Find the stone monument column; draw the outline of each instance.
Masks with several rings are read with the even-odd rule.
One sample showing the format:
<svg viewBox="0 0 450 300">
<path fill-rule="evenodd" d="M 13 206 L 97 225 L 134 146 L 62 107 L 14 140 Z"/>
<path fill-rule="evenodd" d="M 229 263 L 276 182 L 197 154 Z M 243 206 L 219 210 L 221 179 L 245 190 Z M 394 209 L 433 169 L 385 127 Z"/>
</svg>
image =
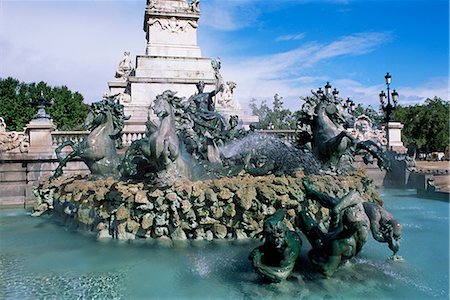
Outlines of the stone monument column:
<svg viewBox="0 0 450 300">
<path fill-rule="evenodd" d="M 143 29 L 146 35 L 146 46 L 145 55 L 137 55 L 134 68 L 129 61 L 129 53 L 125 51 L 116 73 L 116 80 L 108 82 L 109 90 L 109 95 L 116 95 L 124 106 L 125 115 L 132 117 L 125 122 L 124 133 L 131 132 L 146 132 L 145 122 L 149 118 L 154 120 L 158 119 L 150 108 L 157 95 L 161 94 L 166 90 L 176 91 L 178 97 L 188 98 L 197 92 L 196 85 L 199 81 L 205 82 L 205 92 L 210 92 L 218 89 L 217 85 L 220 67 L 214 69 L 211 58 L 202 57 L 202 53 L 197 41 L 197 32 L 200 15 L 199 0 L 147 0 L 145 8 Z M 257 117 L 245 115 L 239 104 L 233 98 L 233 91 L 237 84 L 231 81 L 225 82 L 222 79 L 223 89 L 216 97 L 216 109 L 225 116 L 237 115 L 246 124 L 257 121 Z"/>
<path fill-rule="evenodd" d="M 201 80 L 205 82 L 206 86 L 205 91 L 214 89 L 215 79 L 210 58 L 202 57 L 201 50 L 197 43 L 197 35 L 198 21 L 200 16 L 199 1 L 195 0 L 189 2 L 185 0 L 147 0 L 144 17 L 143 29 L 146 35 L 146 46 L 145 55 L 136 55 L 135 70 L 125 80 L 121 79 L 108 83 L 111 95 L 120 92 L 124 95 L 122 102 L 126 115 L 131 115 L 131 119 L 125 122 L 124 132 L 131 131 L 146 131 L 145 123 L 148 117 L 152 119 L 157 119 L 152 110 L 148 110 L 157 95 L 169 89 L 177 92 L 177 96 L 187 98 L 196 92 L 196 83 Z"/>
</svg>

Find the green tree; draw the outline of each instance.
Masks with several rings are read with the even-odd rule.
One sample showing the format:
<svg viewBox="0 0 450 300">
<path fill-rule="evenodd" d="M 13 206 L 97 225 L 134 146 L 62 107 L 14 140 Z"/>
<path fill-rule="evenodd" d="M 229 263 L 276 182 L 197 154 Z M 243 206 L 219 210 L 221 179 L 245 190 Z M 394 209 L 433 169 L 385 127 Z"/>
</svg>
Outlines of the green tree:
<svg viewBox="0 0 450 300">
<path fill-rule="evenodd" d="M 269 119 L 272 111 L 267 105 L 265 100 L 261 101 L 261 103 L 259 106 L 256 104 L 257 100 L 258 99 L 252 98 L 249 105 L 253 115 L 257 116 L 259 118 L 259 122 L 255 126 L 259 129 L 267 129 L 269 125 L 270 121 Z"/>
<path fill-rule="evenodd" d="M 75 130 L 80 129 L 88 111 L 88 106 L 84 104 L 82 95 L 77 92 L 71 92 L 66 86 L 58 87 L 53 87 L 49 86 L 44 82 L 26 84 L 10 77 L 5 79 L 0 79 L 0 117 L 3 117 L 7 125 L 8 131 L 22 131 L 24 127 L 28 124 L 37 112 L 37 100 L 41 94 L 47 99 L 53 99 L 55 103 L 50 107 L 46 108 L 47 113 L 49 113 L 58 129 L 61 130 Z"/>
<path fill-rule="evenodd" d="M 402 133 L 404 143 L 407 145 L 414 144 L 422 152 L 444 151 L 448 147 L 450 142 L 449 135 L 450 118 L 449 114 L 450 106 L 449 102 L 435 96 L 433 99 L 428 98 L 423 105 L 417 105 L 404 107 L 398 106 L 394 113 L 394 119 L 400 122 L 404 125 Z"/>
<path fill-rule="evenodd" d="M 375 125 L 378 125 L 383 122 L 383 115 L 381 114 L 369 105 L 370 106 L 365 107 L 361 104 L 358 104 L 352 113 L 355 117 L 358 117 L 362 115 L 365 115 L 369 117 Z"/>
<path fill-rule="evenodd" d="M 275 93 L 274 98 L 272 105 L 272 109 L 267 105 L 264 99 L 259 106 L 256 103 L 257 100 L 253 98 L 250 102 L 250 106 L 253 115 L 259 116 L 259 121 L 256 125 L 257 128 L 262 129 L 295 129 L 296 123 L 296 119 L 290 110 L 284 108 L 283 105 L 282 97 Z"/>
<path fill-rule="evenodd" d="M 81 130 L 84 121 L 89 110 L 89 106 L 83 103 L 83 97 L 80 93 L 76 92 L 72 92 L 65 86 L 53 88 L 50 95 L 54 102 L 52 106 L 48 108 L 48 112 L 52 117 L 53 121 L 59 130 Z"/>
<path fill-rule="evenodd" d="M 32 118 L 36 112 L 29 100 L 28 95 L 28 85 L 20 82 L 16 79 L 10 77 L 5 79 L 0 79 L 0 115 L 4 120 L 7 126 L 7 131 L 22 131 L 26 125 Z"/>
</svg>

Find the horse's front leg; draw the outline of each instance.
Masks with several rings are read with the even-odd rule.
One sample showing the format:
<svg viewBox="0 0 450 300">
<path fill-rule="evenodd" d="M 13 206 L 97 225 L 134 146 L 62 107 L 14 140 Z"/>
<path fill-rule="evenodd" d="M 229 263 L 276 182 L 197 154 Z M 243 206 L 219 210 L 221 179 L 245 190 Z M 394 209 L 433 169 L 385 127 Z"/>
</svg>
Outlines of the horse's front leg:
<svg viewBox="0 0 450 300">
<path fill-rule="evenodd" d="M 72 150 L 74 150 L 74 146 L 75 144 L 74 142 L 69 140 L 64 142 L 55 149 L 55 153 L 58 160 L 61 164 L 61 162 L 63 159 L 61 155 L 62 149 L 68 146 L 72 147 Z"/>
<path fill-rule="evenodd" d="M 382 169 L 389 170 L 390 170 L 390 165 L 389 161 L 381 147 L 373 141 L 369 140 L 365 141 L 361 141 L 357 143 L 356 148 L 357 151 L 361 150 L 365 150 L 366 151 L 372 155 L 372 157 L 377 159 L 377 164 L 382 171 Z"/>
<path fill-rule="evenodd" d="M 55 179 L 63 174 L 63 167 L 65 167 L 68 161 L 69 161 L 74 157 L 79 156 L 79 147 L 77 147 L 75 143 L 71 141 L 66 141 L 56 148 L 55 151 L 59 164 L 55 170 L 53 176 L 52 174 L 51 179 Z M 63 148 L 67 147 L 65 146 L 71 146 L 72 148 L 72 152 L 70 152 L 67 156 L 63 158 L 61 154 Z"/>
<path fill-rule="evenodd" d="M 176 148 L 176 146 L 172 144 L 169 140 L 164 140 L 164 144 L 162 153 L 161 154 L 162 161 L 164 166 L 167 167 L 176 159 L 178 154 Z"/>
<path fill-rule="evenodd" d="M 120 172 L 122 176 L 127 175 L 132 175 L 130 176 L 136 175 L 137 171 L 137 167 L 135 163 L 133 163 L 133 160 L 138 154 L 143 152 L 142 149 L 142 143 L 141 145 L 138 141 L 134 141 L 130 146 L 126 152 L 122 161 L 120 165 L 119 166 L 119 172 Z"/>
</svg>

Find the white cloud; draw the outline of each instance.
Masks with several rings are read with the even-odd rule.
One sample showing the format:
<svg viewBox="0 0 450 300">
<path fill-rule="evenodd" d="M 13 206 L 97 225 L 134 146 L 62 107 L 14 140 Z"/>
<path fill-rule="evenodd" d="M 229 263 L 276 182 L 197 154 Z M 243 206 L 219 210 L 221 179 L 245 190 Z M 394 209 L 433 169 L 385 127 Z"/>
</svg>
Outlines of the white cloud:
<svg viewBox="0 0 450 300">
<path fill-rule="evenodd" d="M 127 20 L 130 14 L 121 11 L 122 3 L 112 1 L 104 2 L 93 1 L 70 4 L 71 9 L 67 9 L 67 4 L 60 2 L 49 2 L 41 1 L 33 2 L 25 1 L 23 2 L 6 2 L 2 4 L 1 10 L 2 18 L 0 26 L 0 46 L 1 52 L 0 77 L 12 76 L 26 82 L 44 81 L 54 86 L 66 85 L 72 90 L 81 92 L 87 102 L 101 99 L 103 92 L 107 90 L 106 82 L 114 80 L 114 72 L 125 50 L 130 50 L 133 55 L 144 53 L 145 46 L 145 35 L 138 29 L 142 28 L 142 13 Z M 125 22 L 124 26 L 120 26 L 120 22 Z M 129 30 L 130 26 L 137 29 Z"/>
<path fill-rule="evenodd" d="M 227 31 L 231 31 L 246 27 L 254 23 L 258 18 L 261 12 L 259 8 L 260 2 L 255 0 L 224 1 L 220 0 L 212 0 L 210 1 L 201 2 L 200 7 L 202 15 L 200 22 L 201 25 L 210 27 L 216 30 Z"/>
<path fill-rule="evenodd" d="M 284 35 L 280 36 L 275 39 L 277 41 L 282 41 L 299 40 L 304 39 L 306 35 L 305 33 L 298 33 L 300 34 L 296 34 Z"/>
<path fill-rule="evenodd" d="M 365 54 L 375 50 L 383 44 L 390 40 L 390 34 L 381 32 L 364 32 L 342 37 L 327 44 L 316 42 L 310 43 L 286 52 L 236 61 L 223 59 L 223 75 L 228 80 L 233 80 L 237 82 L 236 96 L 242 107 L 246 108 L 251 98 L 267 99 L 276 93 L 283 95 L 286 107 L 293 109 L 298 109 L 298 98 L 309 94 L 311 90 L 323 85 L 326 80 L 333 81 L 325 72 L 316 76 L 305 76 L 305 70 L 310 70 L 320 62 L 339 56 L 349 56 Z M 362 99 L 368 99 L 369 94 L 377 97 L 380 87 L 365 87 L 355 81 L 333 80 L 341 86 L 345 86 L 342 94 L 348 95 Z M 314 73 L 321 72 L 316 68 Z M 374 101 L 372 99 L 366 103 Z"/>
<path fill-rule="evenodd" d="M 309 61 L 309 63 L 313 64 L 321 60 L 328 58 L 341 56 L 346 55 L 359 55 L 368 53 L 373 51 L 391 39 L 391 34 L 386 32 L 364 32 L 362 33 L 357 33 L 344 37 L 329 44 L 321 48 L 319 52 L 318 50 L 314 55 Z"/>
<path fill-rule="evenodd" d="M 67 85 L 70 89 L 80 91 L 88 101 L 98 100 L 107 88 L 106 82 L 113 80 L 115 70 L 124 50 L 130 50 L 132 56 L 145 53 L 145 36 L 142 30 L 143 10 L 145 1 L 129 1 L 125 7 L 120 1 L 79 1 L 68 8 L 58 0 L 50 3 L 43 1 L 25 1 L 21 2 L 3 1 L 0 10 L 0 77 L 11 76 L 27 82 L 44 80 L 53 85 Z M 202 17 L 201 26 L 208 25 L 211 32 L 202 27 L 200 31 L 209 33 L 200 44 L 204 52 L 213 56 L 222 56 L 222 72 L 225 80 L 232 80 L 237 82 L 236 96 L 245 109 L 251 97 L 270 100 L 276 92 L 283 96 L 286 107 L 297 110 L 300 105 L 299 97 L 307 95 L 328 80 L 341 91 L 341 95 L 350 97 L 356 101 L 378 108 L 378 92 L 384 88 L 383 81 L 378 85 L 368 85 L 350 78 L 330 78 L 328 71 L 318 68 L 319 63 L 331 60 L 335 57 L 361 55 L 374 51 L 389 41 L 392 35 L 388 32 L 367 32 L 351 34 L 329 42 L 310 42 L 289 51 L 245 59 L 227 56 L 227 49 L 234 47 L 241 47 L 245 40 L 238 43 L 223 43 L 214 36 L 212 28 L 218 28 L 222 30 L 233 30 L 244 27 L 256 22 L 261 12 L 260 5 L 269 5 L 276 6 L 278 2 L 271 2 L 253 0 L 227 1 L 201 1 Z M 448 100 L 448 78 L 434 78 L 419 86 L 397 86 L 401 104 L 415 104 L 435 95 Z M 130 9 L 130 5 L 141 7 L 140 9 Z"/>
</svg>

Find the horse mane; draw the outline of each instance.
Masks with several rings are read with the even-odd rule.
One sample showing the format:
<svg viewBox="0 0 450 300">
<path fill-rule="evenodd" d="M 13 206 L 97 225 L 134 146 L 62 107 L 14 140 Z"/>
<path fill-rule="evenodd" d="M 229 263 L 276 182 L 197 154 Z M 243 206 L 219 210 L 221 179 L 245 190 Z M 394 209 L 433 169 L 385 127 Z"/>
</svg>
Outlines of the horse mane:
<svg viewBox="0 0 450 300">
<path fill-rule="evenodd" d="M 124 109 L 124 105 L 120 104 L 118 98 L 114 96 L 108 97 L 92 104 L 91 107 L 91 111 L 95 114 L 108 112 L 111 114 L 113 126 L 113 133 L 110 135 L 111 139 L 115 140 L 119 138 L 121 134 L 121 132 L 124 127 L 124 121 L 130 119 L 131 116 L 125 116 Z"/>
</svg>

